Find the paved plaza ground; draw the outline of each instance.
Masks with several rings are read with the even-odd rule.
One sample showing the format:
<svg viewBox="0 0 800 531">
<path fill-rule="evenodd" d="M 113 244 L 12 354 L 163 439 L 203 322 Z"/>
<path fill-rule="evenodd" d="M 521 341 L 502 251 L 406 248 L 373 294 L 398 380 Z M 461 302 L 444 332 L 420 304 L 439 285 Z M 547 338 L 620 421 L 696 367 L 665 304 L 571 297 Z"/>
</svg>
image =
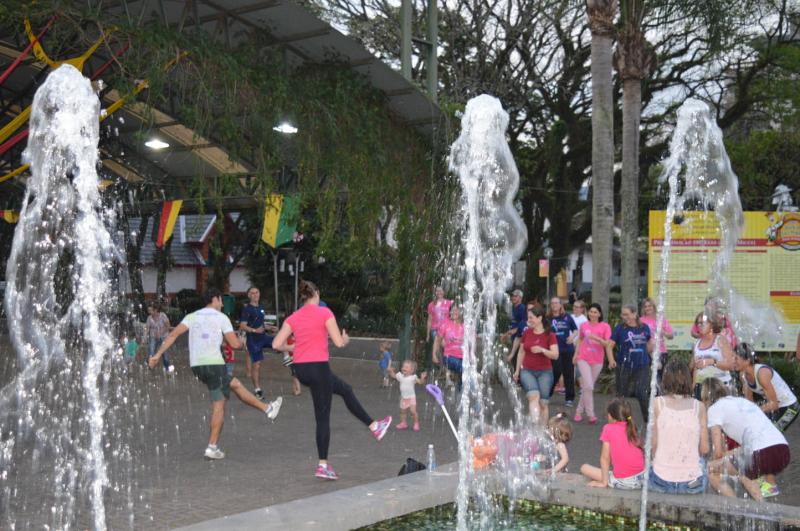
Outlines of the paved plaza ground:
<svg viewBox="0 0 800 531">
<path fill-rule="evenodd" d="M 174 355 L 178 373 L 169 377 L 160 370 L 148 371 L 140 363 L 130 375 L 146 404 L 141 425 L 134 428 L 132 475 L 130 479 L 132 510 L 124 504 L 113 503 L 108 507 L 110 528 L 168 529 L 396 476 L 407 456 L 425 460 L 427 444 L 433 443 L 440 464 L 457 460 L 456 443 L 436 404 L 420 388 L 418 395 L 422 432 L 391 430 L 379 444 L 357 420 L 350 416 L 341 400 L 334 399 L 330 459 L 341 480 L 330 483 L 313 477 L 316 460 L 313 413 L 310 394 L 306 388 L 300 397 L 292 396 L 290 375 L 277 355 L 269 355 L 263 369 L 267 397 L 284 396 L 283 408 L 275 424 L 266 421 L 263 415 L 233 399 L 227 405 L 225 426 L 220 444 L 227 457 L 215 463 L 202 458 L 207 439 L 209 406 L 207 390 L 191 376 L 184 348 Z M 351 384 L 369 413 L 376 417 L 397 413 L 398 388 L 381 389 L 375 342 L 355 340 L 331 362 L 334 371 Z M 582 462 L 598 462 L 600 425 L 577 425 L 569 448 L 571 459 L 569 470 L 576 473 Z M 26 508 L 16 510 L 18 528 L 42 527 L 42 505 L 34 502 L 42 493 L 25 490 L 25 481 L 18 479 Z M 800 466 L 794 462 L 780 478 L 780 503 L 800 506 Z M 795 456 L 800 456 L 800 428 L 792 425 L 788 437 Z M 504 392 L 496 392 L 497 406 L 502 412 L 501 418 L 511 413 Z M 235 372 L 243 381 L 244 364 L 239 353 Z M 0 356 L 10 355 L 9 345 L 0 338 Z M 563 395 L 554 398 L 553 412 L 563 408 Z M 600 396 L 597 407 L 603 408 L 608 398 Z M 9 374 L 1 375 L 0 382 L 7 383 Z M 87 514 L 80 520 L 89 525 Z M 455 416 L 455 405 L 449 409 Z"/>
</svg>

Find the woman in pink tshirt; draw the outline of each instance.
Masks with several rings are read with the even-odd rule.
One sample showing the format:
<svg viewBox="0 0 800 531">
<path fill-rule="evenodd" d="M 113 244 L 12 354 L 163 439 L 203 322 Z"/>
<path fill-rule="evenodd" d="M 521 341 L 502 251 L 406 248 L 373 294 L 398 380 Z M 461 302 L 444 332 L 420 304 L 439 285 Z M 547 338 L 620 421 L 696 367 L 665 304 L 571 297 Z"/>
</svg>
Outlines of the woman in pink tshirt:
<svg viewBox="0 0 800 531">
<path fill-rule="evenodd" d="M 460 307 L 454 304 L 450 307 L 450 315 L 440 327 L 433 346 L 432 355 L 433 363 L 439 364 L 439 349 L 443 347 L 443 363 L 446 369 L 457 375 L 457 388 L 460 392 L 462 383 L 461 378 L 463 370 L 463 349 L 464 327 Z"/>
<path fill-rule="evenodd" d="M 349 411 L 369 428 L 376 439 L 381 441 L 392 420 L 390 415 L 379 421 L 373 420 L 364 409 L 356 397 L 351 386 L 336 376 L 331 370 L 329 362 L 328 337 L 339 348 L 346 346 L 350 340 L 345 331 L 340 333 L 334 314 L 326 307 L 321 307 L 319 290 L 312 282 L 302 281 L 298 287 L 303 306 L 287 318 L 273 341 L 273 348 L 280 351 L 293 351 L 293 363 L 297 377 L 302 384 L 310 388 L 316 420 L 316 440 L 319 462 L 315 475 L 324 479 L 335 480 L 339 477 L 329 465 L 327 459 L 330 440 L 330 419 L 332 394 L 342 396 Z M 287 340 L 294 333 L 295 345 L 287 345 Z"/>
<path fill-rule="evenodd" d="M 581 393 L 574 418 L 574 422 L 581 422 L 583 412 L 587 415 L 590 423 L 594 424 L 598 421 L 594 410 L 593 389 L 603 367 L 604 357 L 608 357 L 610 368 L 614 368 L 615 362 L 611 350 L 612 346 L 610 326 L 603 319 L 601 307 L 598 303 L 592 303 L 589 308 L 587 322 L 583 323 L 580 327 L 576 341 L 576 353 L 573 359 L 579 370 L 581 377 Z"/>
<path fill-rule="evenodd" d="M 660 363 L 657 375 L 659 386 L 662 379 L 664 367 L 666 366 L 667 358 L 666 340 L 671 340 L 674 336 L 673 330 L 669 322 L 666 318 L 663 319 L 661 339 L 656 337 L 657 319 L 657 312 L 655 303 L 649 296 L 642 300 L 640 322 L 647 325 L 651 333 L 651 337 L 655 339 L 660 345 Z"/>
</svg>

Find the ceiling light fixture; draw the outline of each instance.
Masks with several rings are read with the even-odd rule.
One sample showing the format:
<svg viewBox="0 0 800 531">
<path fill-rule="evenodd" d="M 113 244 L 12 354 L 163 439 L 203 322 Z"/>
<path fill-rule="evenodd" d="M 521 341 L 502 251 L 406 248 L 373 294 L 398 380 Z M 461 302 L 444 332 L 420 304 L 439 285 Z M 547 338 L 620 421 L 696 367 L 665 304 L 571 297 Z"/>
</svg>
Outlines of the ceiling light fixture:
<svg viewBox="0 0 800 531">
<path fill-rule="evenodd" d="M 158 139 L 155 138 L 145 142 L 145 146 L 146 146 L 154 150 L 159 150 L 167 148 L 171 145 Z"/>
<path fill-rule="evenodd" d="M 294 134 L 298 132 L 298 128 L 294 126 L 287 122 L 283 122 L 273 128 L 274 131 L 285 134 Z"/>
</svg>

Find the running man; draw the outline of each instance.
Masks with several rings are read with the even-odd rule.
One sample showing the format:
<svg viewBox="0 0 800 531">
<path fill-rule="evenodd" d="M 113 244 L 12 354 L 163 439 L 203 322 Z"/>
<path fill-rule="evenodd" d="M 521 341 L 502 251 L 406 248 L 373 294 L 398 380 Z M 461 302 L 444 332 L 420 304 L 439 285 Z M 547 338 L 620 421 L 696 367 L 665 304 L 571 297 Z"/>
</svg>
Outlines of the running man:
<svg viewBox="0 0 800 531">
<path fill-rule="evenodd" d="M 264 359 L 263 348 L 272 348 L 273 336 L 264 332 L 269 332 L 274 335 L 277 331 L 277 327 L 265 324 L 265 311 L 260 303 L 260 290 L 252 285 L 247 292 L 249 302 L 243 307 L 240 320 L 239 329 L 247 333 L 246 338 L 246 346 L 251 361 L 249 374 L 254 390 L 255 396 L 263 400 L 264 396 L 260 383 L 260 375 L 261 363 Z"/>
<path fill-rule="evenodd" d="M 223 305 L 221 291 L 211 288 L 204 293 L 205 307 L 186 316 L 164 340 L 156 353 L 148 362 L 151 369 L 157 366 L 161 357 L 180 335 L 188 331 L 190 364 L 192 371 L 197 378 L 208 387 L 212 402 L 212 414 L 210 418 L 210 431 L 209 442 L 204 454 L 207 459 L 222 459 L 226 456 L 217 445 L 224 421 L 224 406 L 232 391 L 244 403 L 265 413 L 268 419 L 273 420 L 277 417 L 282 403 L 281 396 L 268 404 L 264 404 L 246 389 L 239 380 L 228 375 L 220 347 L 224 339 L 234 349 L 241 348 L 241 343 L 236 334 L 228 317 L 220 311 Z"/>
</svg>

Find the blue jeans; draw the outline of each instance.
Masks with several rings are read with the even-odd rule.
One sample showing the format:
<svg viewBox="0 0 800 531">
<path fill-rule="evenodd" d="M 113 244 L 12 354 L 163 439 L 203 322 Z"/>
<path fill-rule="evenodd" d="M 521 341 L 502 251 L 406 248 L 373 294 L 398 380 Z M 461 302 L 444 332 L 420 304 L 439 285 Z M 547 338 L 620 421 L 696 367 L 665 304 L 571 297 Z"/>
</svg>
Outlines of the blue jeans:
<svg viewBox="0 0 800 531">
<path fill-rule="evenodd" d="M 153 357 L 156 353 L 163 342 L 163 338 L 150 338 L 148 342 L 148 357 Z M 166 350 L 162 356 L 162 361 L 164 368 L 168 368 L 171 364 Z"/>
<path fill-rule="evenodd" d="M 699 494 L 705 492 L 707 487 L 708 479 L 707 475 L 704 470 L 703 474 L 699 477 L 693 480 L 685 482 L 674 482 L 664 480 L 658 476 L 651 467 L 649 478 L 649 491 L 671 494 Z"/>
<path fill-rule="evenodd" d="M 522 369 L 520 373 L 520 382 L 528 397 L 534 394 L 539 394 L 540 400 L 544 403 L 548 403 L 552 391 L 554 380 L 554 375 L 552 370 L 540 370 Z"/>
</svg>

